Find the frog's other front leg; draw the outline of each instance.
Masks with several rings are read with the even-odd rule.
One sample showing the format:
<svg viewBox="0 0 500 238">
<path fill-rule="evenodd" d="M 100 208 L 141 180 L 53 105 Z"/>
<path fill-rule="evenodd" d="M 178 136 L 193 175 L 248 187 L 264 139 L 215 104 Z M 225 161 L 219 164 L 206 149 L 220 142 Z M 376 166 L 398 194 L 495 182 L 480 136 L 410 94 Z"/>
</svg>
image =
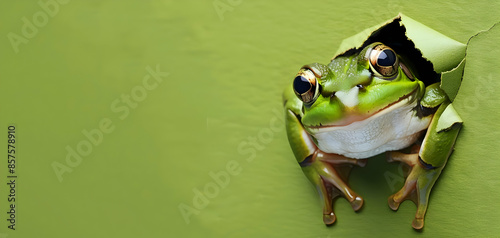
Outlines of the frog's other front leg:
<svg viewBox="0 0 500 238">
<path fill-rule="evenodd" d="M 388 202 L 391 209 L 398 210 L 400 203 L 407 199 L 411 199 L 417 204 L 417 211 L 412 224 L 413 228 L 419 230 L 423 228 L 424 224 L 424 217 L 427 209 L 430 192 L 432 188 L 442 171 L 453 149 L 454 144 L 461 126 L 461 121 L 449 102 L 445 102 L 439 108 L 433 118 L 418 153 L 409 154 L 405 154 L 398 152 L 389 152 L 389 161 L 399 161 L 407 164 L 411 168 L 404 185 L 402 189 L 393 195 L 389 197 Z M 457 120 L 449 120 L 456 116 Z M 448 118 L 442 118 L 443 116 Z"/>
<path fill-rule="evenodd" d="M 286 109 L 286 124 L 289 141 L 295 156 L 304 173 L 308 178 L 317 188 L 324 201 L 323 216 L 323 220 L 326 225 L 331 225 L 337 220 L 333 210 L 333 202 L 337 197 L 342 196 L 348 200 L 355 211 L 359 210 L 363 204 L 363 199 L 353 191 L 346 183 L 348 172 L 353 165 L 364 166 L 366 160 L 358 160 L 345 157 L 340 155 L 325 153 L 318 149 L 311 137 L 305 130 L 299 120 L 298 116 L 291 109 Z M 343 172 L 347 172 L 345 177 Z"/>
</svg>

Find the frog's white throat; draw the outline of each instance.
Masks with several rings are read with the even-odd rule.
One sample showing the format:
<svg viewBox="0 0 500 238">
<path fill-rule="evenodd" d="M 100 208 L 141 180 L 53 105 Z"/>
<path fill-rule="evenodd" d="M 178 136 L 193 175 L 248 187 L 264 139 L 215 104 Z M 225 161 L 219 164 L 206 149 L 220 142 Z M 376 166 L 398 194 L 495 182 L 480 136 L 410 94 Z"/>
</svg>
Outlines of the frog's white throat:
<svg viewBox="0 0 500 238">
<path fill-rule="evenodd" d="M 341 154 L 347 157 L 359 159 L 367 158 L 388 151 L 402 149 L 409 146 L 415 142 L 423 131 L 427 128 L 432 117 L 419 118 L 414 109 L 417 105 L 417 100 L 413 100 L 408 97 L 373 115 L 366 119 L 343 126 L 335 126 L 321 127 L 314 131 L 312 136 L 316 138 L 318 147 L 323 151 L 329 153 Z M 351 92 L 347 92 L 344 98 L 348 99 Z"/>
</svg>

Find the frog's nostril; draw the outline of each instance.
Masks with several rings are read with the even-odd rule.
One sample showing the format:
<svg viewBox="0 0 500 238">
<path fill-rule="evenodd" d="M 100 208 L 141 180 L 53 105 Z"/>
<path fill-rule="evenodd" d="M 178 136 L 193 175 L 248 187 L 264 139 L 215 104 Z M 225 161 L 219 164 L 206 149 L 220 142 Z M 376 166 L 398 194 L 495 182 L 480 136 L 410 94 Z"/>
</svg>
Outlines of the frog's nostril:
<svg viewBox="0 0 500 238">
<path fill-rule="evenodd" d="M 366 90 L 365 86 L 363 84 L 359 84 L 355 86 L 359 89 L 359 92 L 365 92 Z"/>
</svg>

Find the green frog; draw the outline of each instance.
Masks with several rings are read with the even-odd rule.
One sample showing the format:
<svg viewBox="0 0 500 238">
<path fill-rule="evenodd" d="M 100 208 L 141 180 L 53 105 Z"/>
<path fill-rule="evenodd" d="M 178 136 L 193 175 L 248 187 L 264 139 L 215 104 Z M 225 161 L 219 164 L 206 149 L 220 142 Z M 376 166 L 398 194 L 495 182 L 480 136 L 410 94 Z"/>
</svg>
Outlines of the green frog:
<svg viewBox="0 0 500 238">
<path fill-rule="evenodd" d="M 445 166 L 453 148 L 462 123 L 445 92 L 441 89 L 439 83 L 424 83 L 412 69 L 412 64 L 389 46 L 380 42 L 375 42 L 356 50 L 352 50 L 333 58 L 328 65 L 316 63 L 303 66 L 283 95 L 288 140 L 298 163 L 307 177 L 317 188 L 323 200 L 323 220 L 326 225 L 332 225 L 336 220 L 332 203 L 339 196 L 348 200 L 356 212 L 363 206 L 364 200 L 348 186 L 346 176 L 342 176 L 344 168 L 356 165 L 363 167 L 366 163 L 366 159 L 382 153 L 387 153 L 389 162 L 398 161 L 407 164 L 410 168 L 404 186 L 397 192 L 389 197 L 388 201 L 390 209 L 397 210 L 401 202 L 413 197 L 417 207 L 416 215 L 412 223 L 414 229 L 422 229 L 431 189 Z"/>
</svg>

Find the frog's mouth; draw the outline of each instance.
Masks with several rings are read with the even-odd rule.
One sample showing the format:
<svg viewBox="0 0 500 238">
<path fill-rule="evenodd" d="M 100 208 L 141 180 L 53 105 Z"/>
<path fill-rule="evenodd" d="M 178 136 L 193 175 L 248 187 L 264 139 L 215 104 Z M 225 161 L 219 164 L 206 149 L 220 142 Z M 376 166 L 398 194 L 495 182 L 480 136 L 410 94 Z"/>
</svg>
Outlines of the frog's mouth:
<svg viewBox="0 0 500 238">
<path fill-rule="evenodd" d="M 323 124 L 312 126 L 305 126 L 310 133 L 314 134 L 324 132 L 331 131 L 345 127 L 350 125 L 356 122 L 361 122 L 367 120 L 371 120 L 377 118 L 397 109 L 414 103 L 416 107 L 416 100 L 418 91 L 418 87 L 408 94 L 401 97 L 396 101 L 379 110 L 367 115 L 358 115 L 354 114 L 349 116 L 342 120 L 338 121 L 334 123 L 327 124 Z"/>
</svg>

